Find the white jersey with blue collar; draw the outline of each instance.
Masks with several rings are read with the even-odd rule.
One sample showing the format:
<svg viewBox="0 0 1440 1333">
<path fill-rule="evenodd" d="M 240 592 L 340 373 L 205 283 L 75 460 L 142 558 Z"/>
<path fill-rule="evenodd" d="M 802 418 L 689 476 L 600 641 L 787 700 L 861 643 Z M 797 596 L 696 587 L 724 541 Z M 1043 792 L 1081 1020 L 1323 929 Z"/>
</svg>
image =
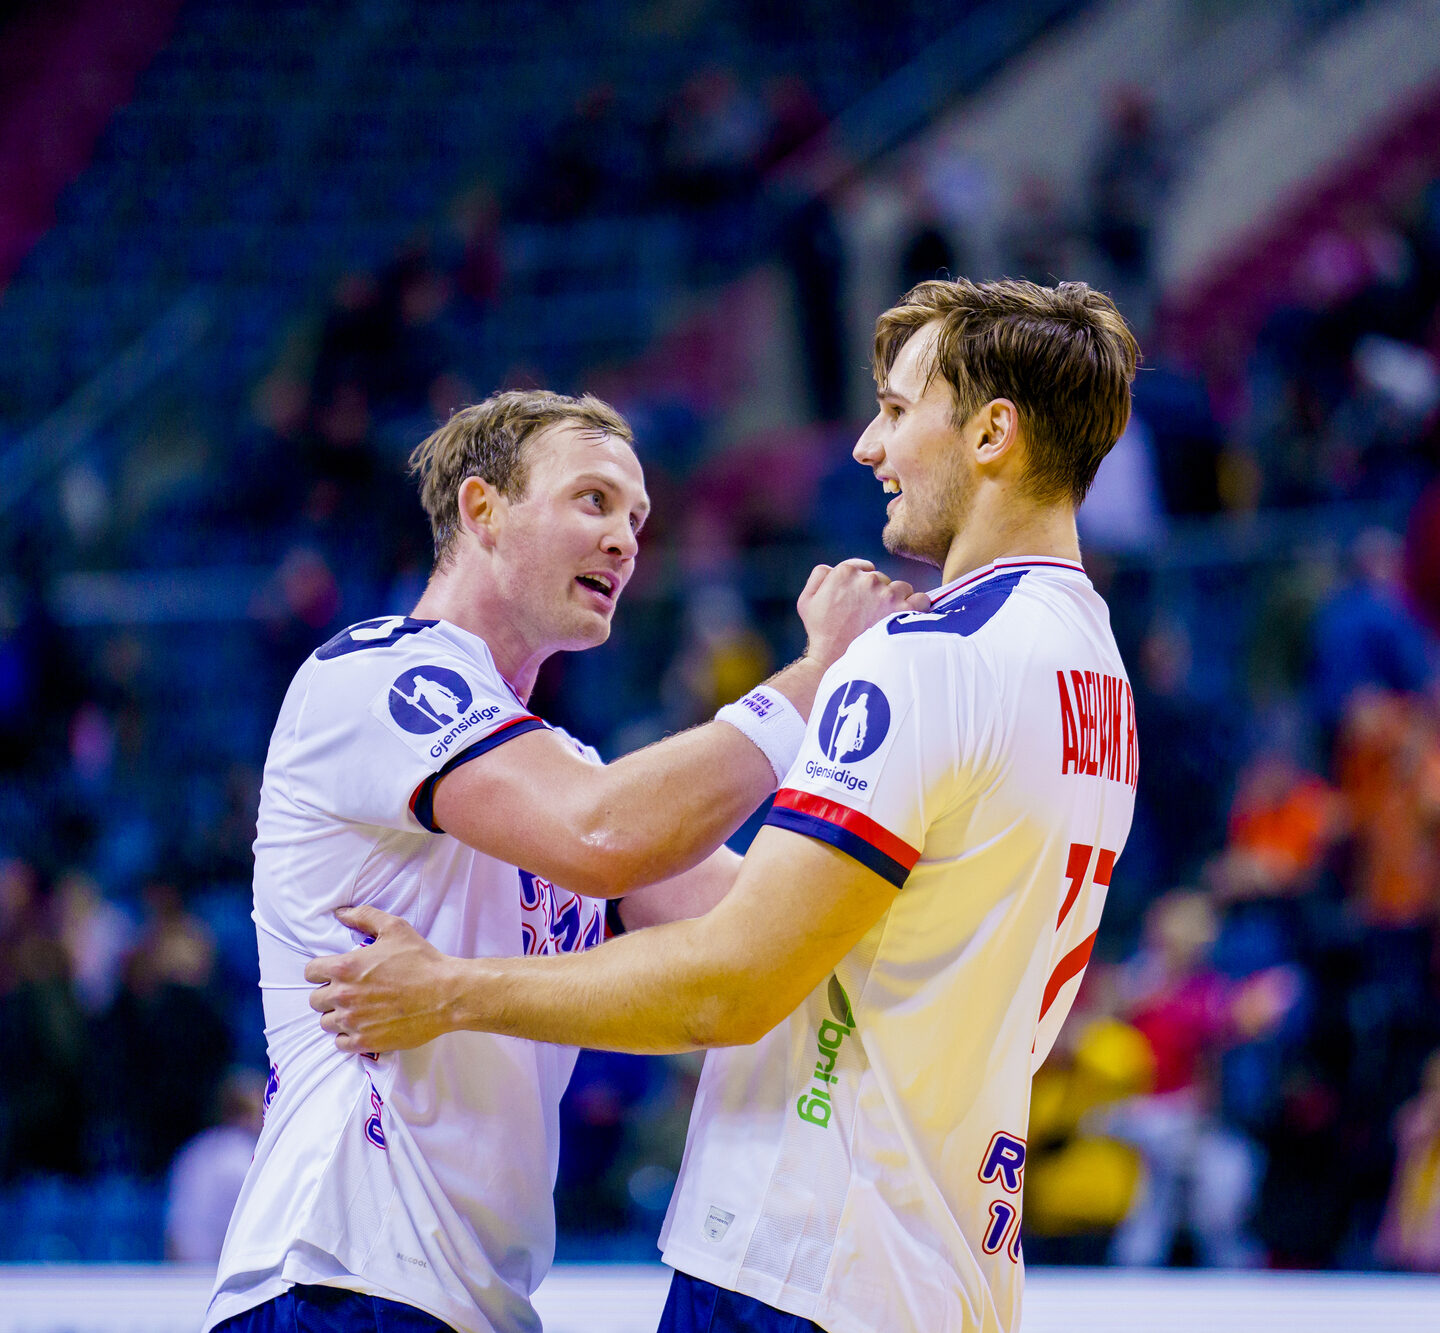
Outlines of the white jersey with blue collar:
<svg viewBox="0 0 1440 1333">
<path fill-rule="evenodd" d="M 667 1264 L 814 1321 L 832 1333 L 1008 1333 L 1018 1327 L 1022 1273 L 1019 1234 L 1031 1077 L 1052 1046 L 1088 962 L 1111 873 L 1130 827 L 1138 765 L 1133 698 L 1109 625 L 1108 611 L 1078 564 L 1066 560 L 1002 560 L 938 589 L 929 612 L 899 613 L 862 635 L 824 677 L 802 750 L 766 822 L 836 846 L 900 889 L 892 907 L 802 1006 L 754 1046 L 713 1051 L 706 1057 L 682 1169 L 661 1239 Z"/>
<path fill-rule="evenodd" d="M 558 1103 L 575 1064 L 574 1049 L 476 1033 L 451 1033 L 416 1050 L 370 1057 L 340 1053 L 310 1007 L 303 969 L 309 958 L 351 950 L 360 940 L 332 916 L 341 905 L 368 904 L 401 916 L 442 951 L 462 957 L 574 951 L 601 942 L 605 907 L 486 855 L 443 833 L 433 819 L 433 792 L 438 776 L 546 723 L 528 712 L 498 672 L 485 641 L 447 622 L 390 617 L 351 627 L 317 650 L 299 670 L 284 700 L 266 760 L 255 849 L 255 909 L 271 1070 L 264 1127 L 227 1235 L 205 1329 L 267 1300 L 299 1282 L 335 1285 L 414 1304 L 465 1333 L 540 1329 L 529 1297 L 549 1268 L 554 1246 L 552 1191 L 558 1160 Z"/>
</svg>

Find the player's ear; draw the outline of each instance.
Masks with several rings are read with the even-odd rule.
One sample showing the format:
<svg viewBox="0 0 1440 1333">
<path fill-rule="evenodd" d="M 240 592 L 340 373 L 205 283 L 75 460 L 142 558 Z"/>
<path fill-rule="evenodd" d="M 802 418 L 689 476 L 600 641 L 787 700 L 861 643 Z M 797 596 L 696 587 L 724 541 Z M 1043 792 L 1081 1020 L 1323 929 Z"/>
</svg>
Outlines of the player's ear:
<svg viewBox="0 0 1440 1333">
<path fill-rule="evenodd" d="M 1005 459 L 1015 450 L 1019 435 L 1018 409 L 1010 399 L 998 398 L 985 404 L 976 415 L 979 431 L 976 443 L 977 461 L 982 465 L 995 465 Z"/>
<path fill-rule="evenodd" d="M 486 547 L 493 546 L 504 510 L 504 499 L 492 484 L 477 476 L 469 476 L 460 484 L 457 495 L 459 524 L 461 530 L 473 535 Z"/>
</svg>

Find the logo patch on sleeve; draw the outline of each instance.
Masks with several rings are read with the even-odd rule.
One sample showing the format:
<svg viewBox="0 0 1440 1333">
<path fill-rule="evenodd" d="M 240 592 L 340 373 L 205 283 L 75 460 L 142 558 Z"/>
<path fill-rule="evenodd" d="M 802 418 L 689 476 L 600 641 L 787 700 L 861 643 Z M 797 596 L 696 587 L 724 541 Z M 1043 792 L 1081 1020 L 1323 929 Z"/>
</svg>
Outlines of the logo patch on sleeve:
<svg viewBox="0 0 1440 1333">
<path fill-rule="evenodd" d="M 818 732 L 818 740 L 826 759 L 838 764 L 855 763 L 869 757 L 880 746 L 889 730 L 891 715 L 890 705 L 884 693 L 873 683 L 858 679 L 846 683 L 833 693 L 824 708 Z"/>
<path fill-rule="evenodd" d="M 878 753 L 891 735 L 893 715 L 889 699 L 875 683 L 855 678 L 836 689 L 825 703 L 813 741 L 807 743 L 811 756 L 818 745 L 820 757 L 808 757 L 803 768 L 807 777 L 859 794 L 869 793 L 874 773 L 864 777 L 855 767 Z"/>
<path fill-rule="evenodd" d="M 410 667 L 398 675 L 375 699 L 370 710 L 413 748 L 432 759 L 444 759 L 463 739 L 470 739 L 472 729 L 490 725 L 506 710 L 494 703 L 476 703 L 474 689 L 456 670 L 433 664 Z"/>
<path fill-rule="evenodd" d="M 396 723 L 406 731 L 416 735 L 429 735 L 459 720 L 469 708 L 473 700 L 473 692 L 465 680 L 455 671 L 435 665 L 425 665 L 408 669 L 395 679 L 389 690 L 389 711 Z"/>
</svg>

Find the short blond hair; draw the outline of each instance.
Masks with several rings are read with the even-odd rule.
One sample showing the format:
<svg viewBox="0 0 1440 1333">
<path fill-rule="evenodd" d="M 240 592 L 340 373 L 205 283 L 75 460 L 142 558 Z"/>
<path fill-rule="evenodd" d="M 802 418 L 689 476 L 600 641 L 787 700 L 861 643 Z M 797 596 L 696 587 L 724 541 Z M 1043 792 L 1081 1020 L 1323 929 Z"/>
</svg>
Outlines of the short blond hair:
<svg viewBox="0 0 1440 1333">
<path fill-rule="evenodd" d="M 1139 358 L 1138 344 L 1110 297 L 1078 281 L 1047 287 L 1018 279 L 979 283 L 963 280 L 921 282 L 877 319 L 872 368 L 881 391 L 900 350 L 913 334 L 935 322 L 938 326 L 933 359 L 926 382 L 940 373 L 953 390 L 957 425 L 994 398 L 1014 401 L 1027 445 L 1025 488 L 1034 498 L 1051 503 L 1065 498 L 1078 507 L 1090 488 L 1099 465 L 1124 430 L 1130 416 L 1130 390 Z"/>
<path fill-rule="evenodd" d="M 591 394 L 575 397 L 544 390 L 511 390 L 497 393 L 479 403 L 456 410 L 449 420 L 412 451 L 408 469 L 419 481 L 421 502 L 430 520 L 437 568 L 445 566 L 452 558 L 459 527 L 458 488 L 470 476 L 480 477 L 509 499 L 523 499 L 528 485 L 526 442 L 548 427 L 568 422 L 633 443 L 633 428 L 615 408 Z"/>
</svg>

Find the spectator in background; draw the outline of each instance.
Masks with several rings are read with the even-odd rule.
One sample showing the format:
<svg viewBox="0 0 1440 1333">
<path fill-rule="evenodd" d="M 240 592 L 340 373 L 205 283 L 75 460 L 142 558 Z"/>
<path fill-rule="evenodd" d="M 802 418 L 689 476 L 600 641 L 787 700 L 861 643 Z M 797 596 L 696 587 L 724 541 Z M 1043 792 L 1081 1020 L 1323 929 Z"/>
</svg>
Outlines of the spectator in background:
<svg viewBox="0 0 1440 1333">
<path fill-rule="evenodd" d="M 946 280 L 965 276 L 970 266 L 952 223 L 953 208 L 946 208 L 946 188 L 952 176 L 946 169 L 953 161 L 947 154 L 927 162 L 913 164 L 903 175 L 903 185 L 912 213 L 909 230 L 900 246 L 896 292 L 905 292 L 921 282 L 939 279 Z"/>
<path fill-rule="evenodd" d="M 1156 124 L 1155 110 L 1147 95 L 1136 88 L 1122 88 L 1113 92 L 1108 133 L 1090 170 L 1093 242 L 1109 264 L 1121 288 L 1131 294 L 1137 306 L 1147 300 L 1151 277 L 1151 237 L 1170 173 Z"/>
<path fill-rule="evenodd" d="M 1141 417 L 1135 413 L 1112 451 L 1101 465 L 1087 499 L 1077 514 L 1077 526 L 1087 550 L 1096 549 L 1110 553 L 1145 553 L 1158 547 L 1166 537 L 1166 520 L 1159 485 L 1153 436 Z"/>
<path fill-rule="evenodd" d="M 1168 1262 L 1182 1228 L 1188 1229 L 1203 1265 L 1246 1268 L 1259 1262 L 1260 1252 L 1247 1227 L 1260 1179 L 1260 1155 L 1254 1143 L 1216 1116 L 1215 1076 L 1219 1053 L 1226 1044 L 1272 1028 L 1294 998 L 1280 977 L 1258 978 L 1253 984 L 1233 985 L 1212 967 L 1209 956 L 1219 928 L 1214 910 L 1206 895 L 1178 891 L 1158 900 L 1147 916 L 1144 947 L 1127 966 L 1121 983 L 1133 1027 L 1146 1038 L 1154 1058 L 1153 1093 L 1126 1101 L 1094 1118 L 1098 1129 L 1139 1149 L 1145 1163 L 1145 1182 L 1133 1208 L 1115 1234 L 1110 1256 L 1120 1264 L 1152 1266 Z"/>
<path fill-rule="evenodd" d="M 651 1082 L 660 1080 L 660 1070 L 652 1071 L 644 1057 L 589 1050 L 581 1052 L 561 1106 L 560 1154 L 565 1187 L 556 1191 L 557 1224 L 562 1230 L 594 1236 L 611 1235 L 625 1228 L 629 1209 L 625 1175 L 620 1163 L 630 1125 Z"/>
<path fill-rule="evenodd" d="M 38 872 L 26 862 L 13 860 L 0 863 L 0 1058 L 6 1073 L 0 1088 L 0 1179 L 49 1171 L 78 1176 L 86 1169 L 85 1117 L 92 1053 L 88 1025 L 72 983 L 70 961 L 56 931 L 53 896 L 45 893 Z"/>
<path fill-rule="evenodd" d="M 1435 479 L 1425 488 L 1410 514 L 1404 543 L 1404 577 L 1409 600 L 1432 634 L 1440 633 L 1440 479 Z"/>
<path fill-rule="evenodd" d="M 1296 260 L 1292 299 L 1267 316 L 1250 362 L 1248 394 L 1252 404 L 1242 431 L 1263 478 L 1261 489 L 1265 504 L 1289 505 L 1362 498 L 1387 501 L 1415 494 L 1434 462 L 1435 407 L 1440 400 L 1440 365 L 1425 344 L 1435 296 L 1423 230 L 1411 238 L 1367 204 L 1345 209 L 1337 225 L 1312 237 Z"/>
<path fill-rule="evenodd" d="M 769 123 L 768 135 L 760 156 L 759 166 L 762 172 L 769 172 L 784 162 L 787 157 L 810 143 L 828 127 L 828 118 L 815 93 L 799 74 L 789 73 L 770 79 L 764 87 L 764 100 Z"/>
<path fill-rule="evenodd" d="M 1432 443 L 1436 407 L 1440 404 L 1440 365 L 1429 351 L 1377 333 L 1365 333 L 1355 343 L 1350 366 L 1351 391 L 1332 416 L 1322 442 L 1322 459 L 1338 492 L 1352 499 L 1386 499 L 1418 493 L 1429 467 L 1423 455 Z"/>
<path fill-rule="evenodd" d="M 377 414 L 403 416 L 426 409 L 434 382 L 445 374 L 453 360 L 447 338 L 445 319 L 453 297 L 453 278 L 437 264 L 428 236 L 409 244 L 381 276 L 381 301 L 396 335 L 393 350 L 374 379 L 366 381 L 366 388 L 373 391 Z"/>
<path fill-rule="evenodd" d="M 1351 891 L 1367 924 L 1387 928 L 1422 927 L 1435 921 L 1440 903 L 1440 739 L 1431 705 L 1416 697 L 1360 689 L 1352 695 L 1338 738 L 1336 766 L 1339 782 L 1348 802 L 1353 828 Z"/>
<path fill-rule="evenodd" d="M 1142 765 L 1137 792 L 1137 835 L 1152 863 L 1151 878 L 1162 886 L 1180 882 L 1196 871 L 1224 834 L 1224 793 L 1216 777 L 1229 771 L 1232 739 L 1222 711 L 1196 694 L 1192 680 L 1192 648 L 1189 632 L 1181 621 L 1164 617 L 1152 624 L 1141 641 L 1135 685 L 1137 721 L 1147 745 L 1166 757 L 1164 764 Z"/>
<path fill-rule="evenodd" d="M 1112 1017 L 1096 1016 L 1076 1022 L 1073 1015 L 1051 1054 L 1034 1078 L 1027 1144 L 1025 1195 L 1025 1257 L 1045 1263 L 1102 1264 L 1114 1231 L 1130 1213 L 1142 1183 L 1142 1160 L 1136 1148 L 1097 1130 L 1109 1108 L 1122 1100 L 1150 1092 L 1154 1083 L 1154 1057 L 1147 1039 L 1134 1028 Z M 1085 1004 L 1095 990 L 1102 973 L 1091 971 L 1076 1002 Z"/>
<path fill-rule="evenodd" d="M 8 550 L 0 564 L 10 576 L 0 581 L 0 774 L 26 772 L 31 774 L 53 762 L 53 728 L 57 720 L 67 718 L 84 691 L 83 673 L 45 602 L 38 579 L 33 582 L 24 566 L 30 557 L 23 553 L 16 559 Z"/>
<path fill-rule="evenodd" d="M 180 1149 L 170 1169 L 165 1224 L 165 1254 L 172 1261 L 217 1264 L 231 1215 L 255 1149 L 263 1119 L 266 1076 L 253 1069 L 237 1068 L 229 1072 L 219 1090 L 219 1124 L 201 1131 Z"/>
<path fill-rule="evenodd" d="M 393 311 L 382 298 L 380 283 L 370 274 L 352 273 L 344 276 L 337 284 L 320 331 L 311 378 L 310 392 L 314 400 L 325 401 L 332 395 L 337 385 L 348 382 L 371 385 L 380 377 L 383 362 L 393 350 L 398 337 Z"/>
<path fill-rule="evenodd" d="M 1421 624 L 1405 604 L 1401 584 L 1401 542 L 1394 534 L 1374 527 L 1360 534 L 1350 552 L 1352 575 L 1318 610 L 1313 628 L 1313 658 L 1311 685 L 1317 717 L 1327 736 L 1332 738 L 1352 695 L 1363 686 L 1398 692 L 1424 692 L 1434 681 L 1433 645 Z"/>
<path fill-rule="evenodd" d="M 1240 777 L 1230 815 L 1225 868 L 1229 879 L 1244 881 L 1252 896 L 1281 896 L 1310 886 L 1323 860 L 1346 830 L 1346 810 L 1337 792 L 1323 778 L 1303 770 L 1284 754 L 1263 753 L 1250 762 Z"/>
<path fill-rule="evenodd" d="M 1395 1120 L 1397 1159 L 1389 1202 L 1376 1244 L 1376 1256 L 1389 1265 L 1418 1272 L 1440 1272 L 1440 1051 L 1432 1052 L 1424 1067 L 1418 1094 L 1402 1107 Z"/>
<path fill-rule="evenodd" d="M 186 909 L 174 884 L 153 879 L 143 893 L 150 914 L 139 945 L 128 960 L 122 987 L 100 1025 L 101 1047 L 108 1066 L 108 1103 L 127 1163 L 141 1176 L 155 1177 L 164 1174 L 176 1150 L 206 1124 L 231 1053 L 232 1037 L 211 990 L 214 968 L 214 946 L 209 930 Z"/>
<path fill-rule="evenodd" d="M 743 598 L 735 588 L 721 582 L 696 588 L 686 600 L 683 637 L 661 688 L 668 724 L 677 731 L 703 722 L 728 700 L 749 691 L 771 671 L 770 647 L 752 624 Z"/>
<path fill-rule="evenodd" d="M 569 116 L 548 136 L 532 202 L 546 221 L 561 222 L 609 210 L 618 202 L 636 203 L 644 178 L 639 146 L 626 121 L 620 116 L 614 86 L 603 82 L 589 88 L 579 95 Z"/>
<path fill-rule="evenodd" d="M 1134 411 L 1151 433 L 1158 480 L 1167 513 L 1172 516 L 1213 514 L 1221 508 L 1221 465 L 1223 454 L 1223 433 L 1212 408 L 1206 384 L 1198 377 L 1161 360 L 1147 364 L 1134 385 Z"/>
<path fill-rule="evenodd" d="M 1053 284 L 1074 269 L 1075 234 L 1063 211 L 1053 184 L 1043 175 L 1028 175 L 1021 182 L 1002 242 L 1009 270 L 1015 276 L 1043 284 Z"/>
<path fill-rule="evenodd" d="M 666 115 L 662 147 L 663 184 L 672 201 L 682 206 L 705 207 L 746 195 L 754 182 L 756 168 L 765 147 L 769 128 L 763 106 L 746 90 L 733 70 L 717 64 L 693 74 L 675 95 Z"/>
<path fill-rule="evenodd" d="M 931 209 L 926 209 L 916 218 L 914 227 L 901 248 L 897 291 L 904 292 L 921 282 L 936 279 L 952 279 L 961 275 L 965 269 L 951 235 Z"/>
<path fill-rule="evenodd" d="M 488 183 L 481 181 L 459 198 L 451 212 L 452 243 L 458 250 L 454 277 L 457 296 L 479 310 L 489 310 L 499 302 L 505 274 L 503 246 L 502 215 L 499 203 Z"/>
<path fill-rule="evenodd" d="M 251 848 L 255 835 L 261 775 L 259 766 L 235 761 L 225 771 L 219 794 L 220 805 L 213 818 L 197 831 L 187 849 L 186 863 L 197 879 L 225 884 L 245 884 L 254 866 Z"/>
<path fill-rule="evenodd" d="M 299 543 L 287 549 L 266 584 L 258 590 L 249 612 L 259 624 L 264 648 L 263 679 L 254 683 L 257 691 L 278 702 L 284 695 L 290 674 L 339 616 L 342 603 L 341 589 L 331 561 L 313 545 Z"/>
<path fill-rule="evenodd" d="M 36 723 L 34 702 L 37 690 L 34 636 L 27 631 L 19 588 L 9 586 L 0 584 L 0 773 L 21 770 L 31 758 Z"/>
<path fill-rule="evenodd" d="M 803 354 L 812 410 L 819 420 L 829 422 L 844 419 L 849 380 L 845 355 L 844 320 L 845 246 L 830 202 L 818 194 L 799 206 L 789 217 L 784 229 L 784 255 L 794 283 L 798 338 Z"/>
<path fill-rule="evenodd" d="M 93 878 L 74 869 L 64 874 L 54 888 L 58 936 L 66 951 L 77 1000 L 88 1016 L 97 1016 L 109 1006 L 117 990 L 127 954 L 134 943 L 135 927 L 125 912 L 103 895 Z"/>
</svg>

